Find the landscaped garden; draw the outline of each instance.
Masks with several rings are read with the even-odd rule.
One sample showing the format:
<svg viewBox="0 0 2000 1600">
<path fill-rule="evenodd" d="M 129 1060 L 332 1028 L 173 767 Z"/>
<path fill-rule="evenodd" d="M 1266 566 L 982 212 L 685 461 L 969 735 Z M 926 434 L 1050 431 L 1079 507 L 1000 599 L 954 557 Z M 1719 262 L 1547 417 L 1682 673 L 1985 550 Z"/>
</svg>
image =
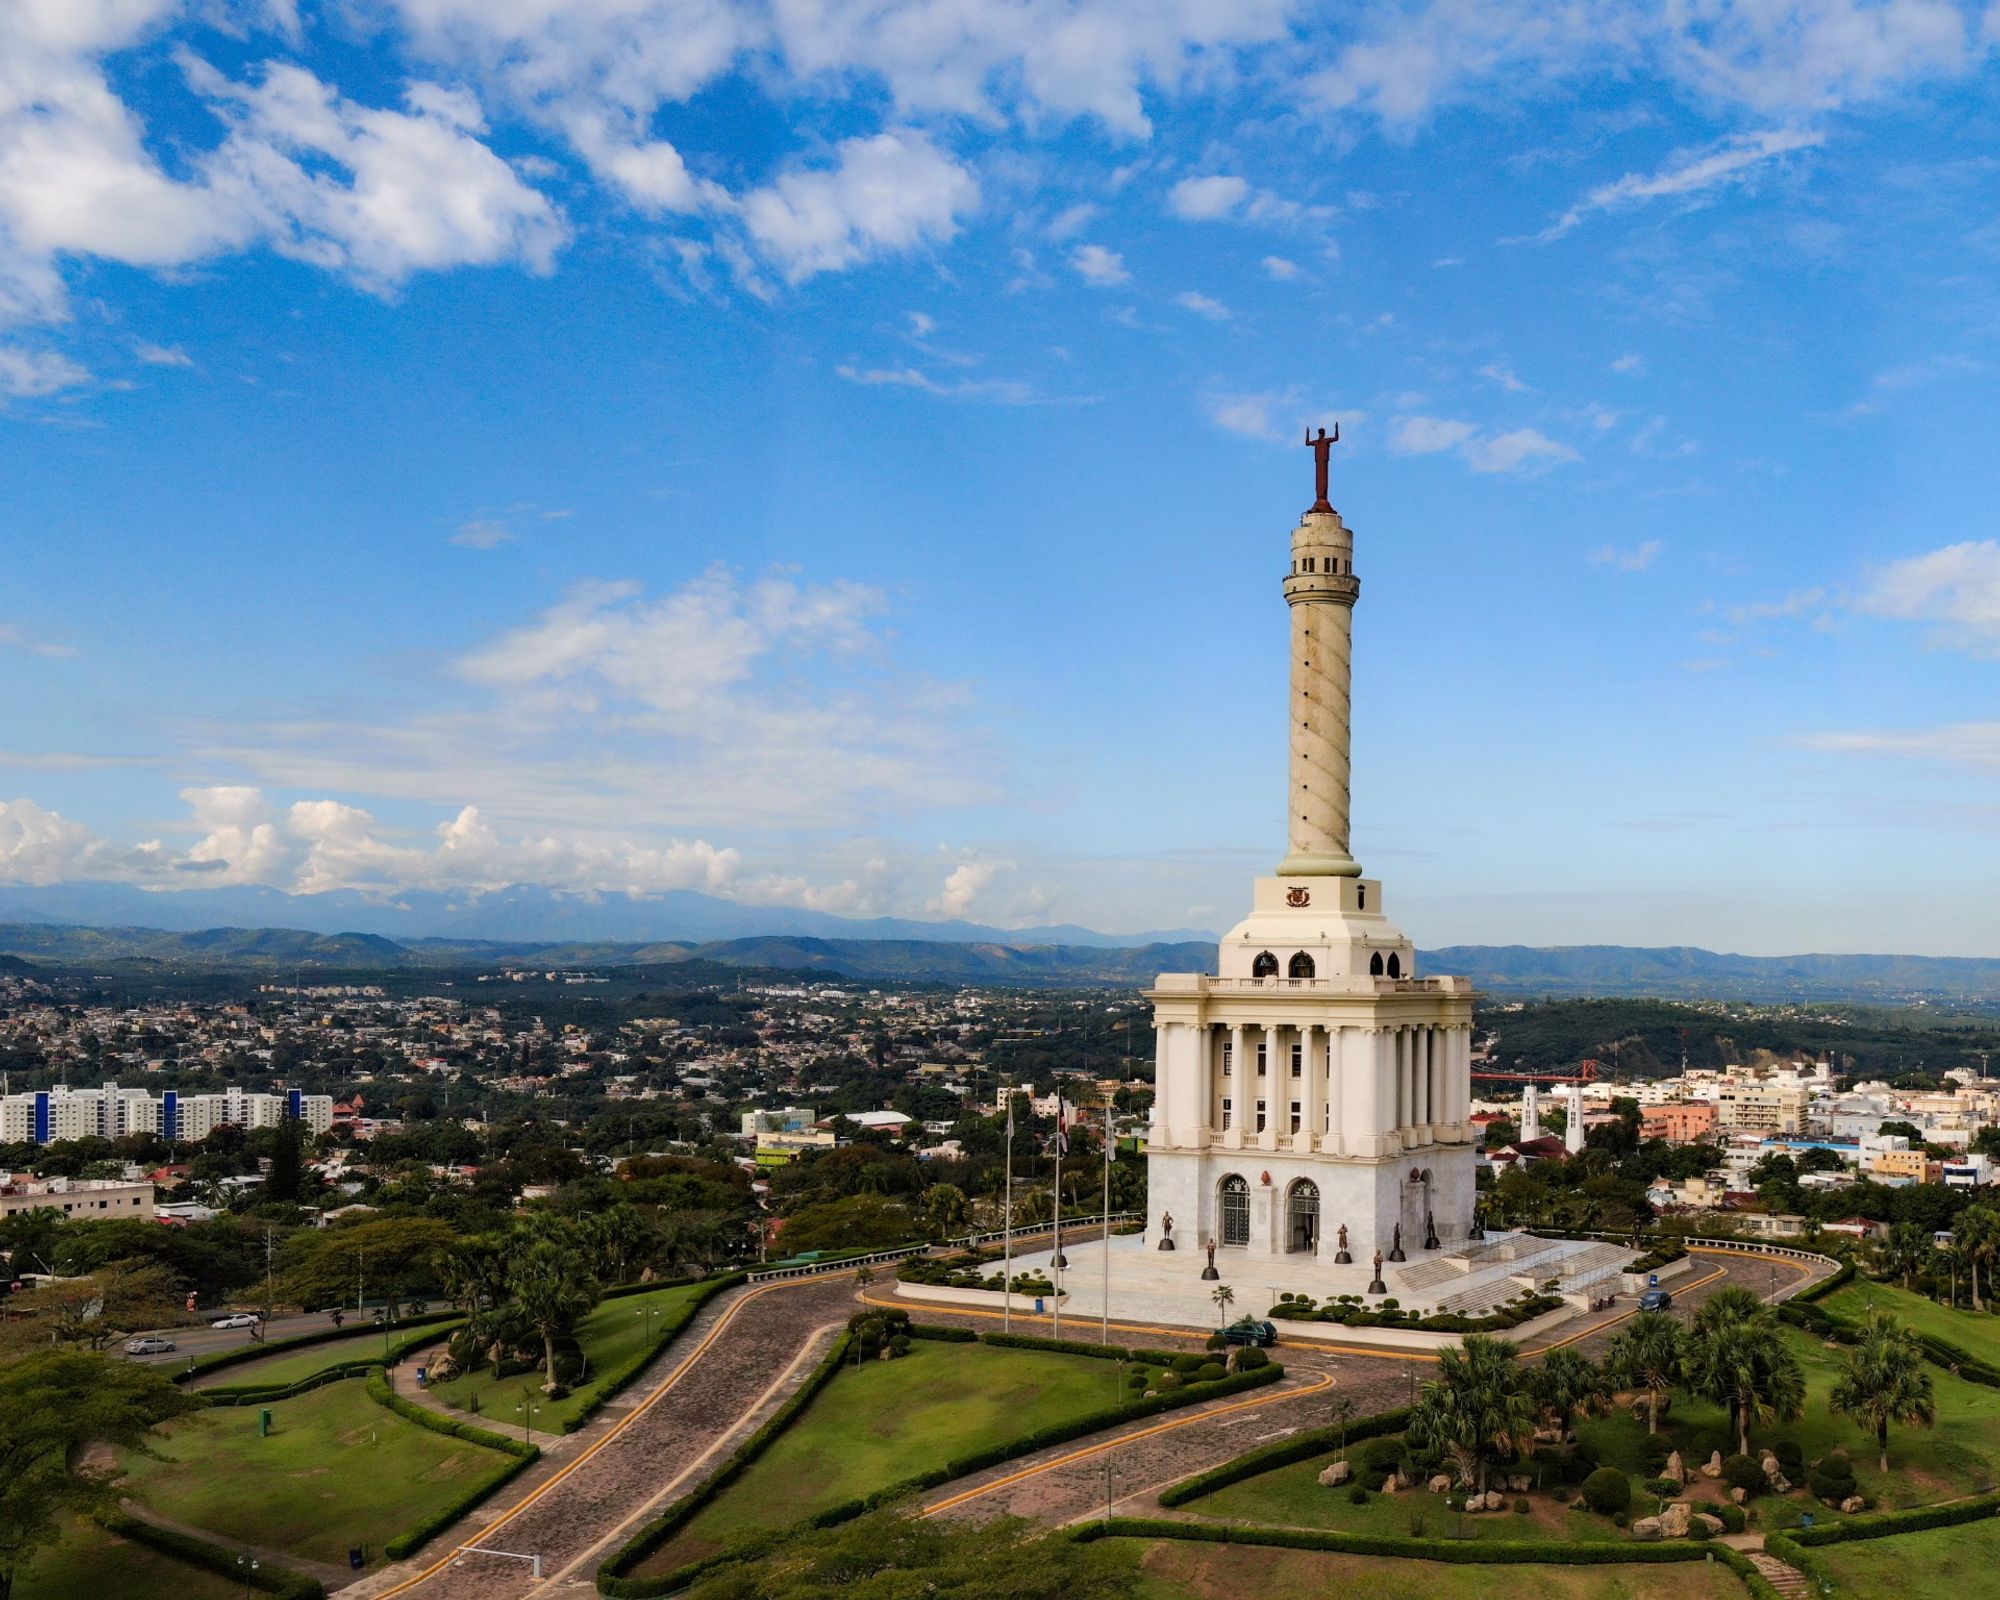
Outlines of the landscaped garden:
<svg viewBox="0 0 2000 1600">
<path fill-rule="evenodd" d="M 260 1407 L 210 1408 L 165 1425 L 151 1455 L 128 1451 L 122 1458 L 128 1495 L 168 1519 L 242 1543 L 318 1561 L 345 1562 L 350 1546 L 360 1545 L 376 1560 L 387 1541 L 453 1506 L 472 1490 L 505 1474 L 515 1463 L 494 1449 L 422 1427 L 370 1399 L 360 1378 L 338 1381 L 272 1404 L 272 1435 L 259 1436 Z"/>
<path fill-rule="evenodd" d="M 369 1322 L 351 1333 L 295 1349 L 196 1372 L 195 1389 L 257 1387 L 278 1387 L 304 1380 L 327 1368 L 348 1363 L 382 1359 L 385 1345 L 384 1330 Z M 388 1338 L 400 1342 L 412 1331 L 400 1323 L 391 1328 Z"/>
<path fill-rule="evenodd" d="M 430 1392 L 447 1405 L 494 1428 L 518 1428 L 523 1421 L 522 1404 L 536 1407 L 531 1423 L 537 1432 L 560 1432 L 595 1402 L 605 1380 L 616 1375 L 679 1322 L 705 1285 L 698 1283 L 679 1283 L 644 1292 L 605 1298 L 576 1325 L 575 1337 L 582 1359 L 582 1379 L 563 1396 L 542 1394 L 539 1371 L 513 1372 L 498 1377 L 485 1365 L 445 1382 L 433 1384 Z"/>
<path fill-rule="evenodd" d="M 125 1597 L 170 1596 L 175 1600 L 234 1600 L 243 1593 L 240 1584 L 113 1533 L 86 1519 L 73 1520 L 57 1542 L 41 1548 L 16 1576 L 12 1600 L 121 1600 Z"/>
<path fill-rule="evenodd" d="M 1954 1600 L 1996 1600 L 2000 1595 L 2000 1518 L 1973 1523 L 1813 1548 L 1810 1558 L 1831 1576 L 1842 1591 L 1858 1596 L 1911 1596 L 1948 1595 Z"/>
<path fill-rule="evenodd" d="M 2000 1315 L 1953 1309 L 1924 1296 L 1887 1283 L 1859 1280 L 1842 1287 L 1819 1302 L 1822 1311 L 1842 1321 L 1859 1325 L 1873 1308 L 1885 1310 L 1920 1333 L 1946 1341 L 1987 1364 L 2000 1369 Z"/>
<path fill-rule="evenodd" d="M 1743 1600 L 1743 1585 L 1728 1568 L 1713 1564 L 1491 1567 L 1240 1545 L 1164 1540 L 1115 1539 L 1102 1542 L 1132 1563 L 1134 1600 L 1240 1600 L 1247 1594 L 1263 1600 L 1323 1600 L 1326 1595 L 1346 1592 L 1378 1600 L 1484 1600 L 1499 1592 L 1514 1600 Z"/>
<path fill-rule="evenodd" d="M 871 1360 L 840 1370 L 797 1419 L 734 1482 L 636 1570 L 643 1576 L 659 1575 L 729 1548 L 752 1536 L 781 1530 L 821 1511 L 928 1472 L 953 1460 L 1084 1414 L 1106 1410 L 1132 1394 L 1126 1370 L 1117 1361 L 978 1343 L 933 1343 L 919 1340 L 898 1361 Z"/>
</svg>

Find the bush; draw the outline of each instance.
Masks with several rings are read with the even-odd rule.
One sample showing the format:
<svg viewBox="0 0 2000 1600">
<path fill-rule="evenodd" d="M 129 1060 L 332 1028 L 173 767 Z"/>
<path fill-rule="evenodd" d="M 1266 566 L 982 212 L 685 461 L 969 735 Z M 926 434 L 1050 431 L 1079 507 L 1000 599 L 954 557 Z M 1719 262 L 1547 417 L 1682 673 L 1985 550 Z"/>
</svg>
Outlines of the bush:
<svg viewBox="0 0 2000 1600">
<path fill-rule="evenodd" d="M 1171 1363 L 1171 1370 L 1184 1376 L 1194 1373 L 1204 1364 L 1203 1357 L 1191 1354 L 1182 1354 L 1174 1357 Z"/>
<path fill-rule="evenodd" d="M 1743 1507 L 1732 1502 L 1726 1501 L 1707 1508 L 1723 1522 L 1726 1533 L 1742 1533 L 1747 1525 L 1747 1516 Z"/>
<path fill-rule="evenodd" d="M 1531 1510 L 1530 1502 L 1524 1497 L 1517 1497 L 1513 1503 L 1513 1511 L 1518 1515 L 1528 1515 Z"/>
<path fill-rule="evenodd" d="M 1835 1506 L 1857 1493 L 1858 1489 L 1851 1465 L 1842 1452 L 1834 1452 L 1814 1466 L 1808 1481 L 1808 1487 L 1814 1496 L 1824 1503 Z"/>
<path fill-rule="evenodd" d="M 1755 1497 L 1768 1491 L 1769 1484 L 1760 1462 L 1747 1455 L 1735 1455 L 1726 1459 L 1723 1465 L 1722 1481 L 1730 1487 L 1743 1489 L 1749 1497 Z"/>
<path fill-rule="evenodd" d="M 1206 1348 L 1211 1351 L 1226 1350 L 1229 1346 L 1229 1341 L 1222 1333 L 1218 1332 L 1207 1337 Z"/>
<path fill-rule="evenodd" d="M 1795 1439 L 1787 1438 L 1780 1440 L 1773 1448 L 1773 1452 L 1785 1476 L 1796 1481 L 1805 1475 L 1805 1464 L 1801 1447 Z"/>
<path fill-rule="evenodd" d="M 1600 1467 L 1586 1478 L 1581 1487 L 1583 1498 L 1590 1509 L 1601 1515 L 1613 1515 L 1624 1512 L 1630 1505 L 1632 1497 L 1630 1482 L 1623 1472 L 1613 1467 Z"/>
<path fill-rule="evenodd" d="M 1194 1381 L 1204 1383 L 1218 1381 L 1227 1375 L 1224 1365 L 1217 1362 L 1209 1362 L 1201 1365 L 1193 1375 Z"/>
<path fill-rule="evenodd" d="M 1267 1366 L 1271 1359 L 1267 1351 L 1256 1346 L 1246 1346 L 1235 1352 L 1235 1366 L 1237 1371 L 1255 1371 Z"/>
<path fill-rule="evenodd" d="M 1369 1498 L 1369 1490 L 1362 1484 L 1356 1483 L 1350 1489 L 1348 1498 L 1351 1504 L 1358 1505 L 1365 1504 Z"/>
<path fill-rule="evenodd" d="M 1649 1436 L 1641 1448 L 1640 1459 L 1644 1471 L 1651 1477 L 1660 1476 L 1672 1451 L 1672 1445 L 1667 1438 L 1656 1436 Z"/>
<path fill-rule="evenodd" d="M 1629 1513 L 1623 1509 L 1612 1514 L 1613 1525 L 1624 1530 L 1629 1524 Z"/>
<path fill-rule="evenodd" d="M 1682 1486 L 1672 1478 L 1661 1477 L 1647 1480 L 1644 1486 L 1649 1493 L 1661 1499 L 1669 1499 L 1679 1495 Z"/>
</svg>

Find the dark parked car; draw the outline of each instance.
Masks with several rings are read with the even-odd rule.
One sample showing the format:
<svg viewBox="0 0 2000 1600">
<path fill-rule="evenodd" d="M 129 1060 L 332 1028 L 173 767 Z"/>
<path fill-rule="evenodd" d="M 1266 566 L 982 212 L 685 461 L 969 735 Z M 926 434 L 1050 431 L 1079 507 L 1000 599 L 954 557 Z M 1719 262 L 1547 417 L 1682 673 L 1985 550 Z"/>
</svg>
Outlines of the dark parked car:
<svg viewBox="0 0 2000 1600">
<path fill-rule="evenodd" d="M 1273 1322 L 1255 1319 L 1246 1316 L 1221 1331 L 1230 1344 L 1268 1347 L 1277 1344 L 1277 1331 Z"/>
<path fill-rule="evenodd" d="M 1673 1301 L 1673 1293 L 1664 1289 L 1654 1288 L 1646 1291 L 1640 1296 L 1639 1309 L 1643 1311 L 1663 1311 L 1671 1308 Z"/>
</svg>

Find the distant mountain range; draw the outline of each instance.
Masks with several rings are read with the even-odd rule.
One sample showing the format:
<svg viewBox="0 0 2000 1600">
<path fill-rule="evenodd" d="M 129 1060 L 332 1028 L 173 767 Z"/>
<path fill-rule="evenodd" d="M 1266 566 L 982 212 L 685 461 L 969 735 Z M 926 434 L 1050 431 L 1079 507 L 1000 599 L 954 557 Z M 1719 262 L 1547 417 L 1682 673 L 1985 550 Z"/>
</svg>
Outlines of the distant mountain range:
<svg viewBox="0 0 2000 1600">
<path fill-rule="evenodd" d="M 492 968 L 661 968 L 690 963 L 868 979 L 1034 986 L 1147 983 L 1161 972 L 1212 971 L 1216 942 L 1206 937 L 1116 943 L 1094 934 L 1089 942 L 1043 936 L 1072 930 L 983 930 L 932 937 L 827 937 L 774 933 L 703 939 L 487 939 L 439 936 L 396 938 L 373 932 L 287 928 L 83 926 L 46 921 L 0 923 L 0 970 L 18 970 L 21 961 L 52 965 L 140 962 L 185 966 L 338 971 Z M 1739 956 L 1693 948 L 1453 946 L 1420 955 L 1420 971 L 1466 974 L 1486 993 L 1503 996 L 1618 996 L 1784 1002 L 1905 1004 L 1918 1001 L 2000 1003 L 2000 960 L 1882 955 Z"/>
<path fill-rule="evenodd" d="M 707 941 L 769 936 L 1121 947 L 1186 940 L 1215 940 L 1213 931 L 1186 928 L 1111 934 L 1068 924 L 1009 929 L 961 921 L 934 922 L 899 918 L 853 918 L 795 908 L 749 906 L 686 889 L 647 896 L 577 896 L 525 884 L 472 896 L 410 890 L 388 898 L 348 890 L 296 895 L 263 886 L 155 891 L 119 884 L 82 882 L 40 887 L 0 887 L 0 921 L 188 932 L 216 929 L 285 929 L 330 934 L 367 934 L 401 942 L 440 939 L 533 943 Z"/>
</svg>

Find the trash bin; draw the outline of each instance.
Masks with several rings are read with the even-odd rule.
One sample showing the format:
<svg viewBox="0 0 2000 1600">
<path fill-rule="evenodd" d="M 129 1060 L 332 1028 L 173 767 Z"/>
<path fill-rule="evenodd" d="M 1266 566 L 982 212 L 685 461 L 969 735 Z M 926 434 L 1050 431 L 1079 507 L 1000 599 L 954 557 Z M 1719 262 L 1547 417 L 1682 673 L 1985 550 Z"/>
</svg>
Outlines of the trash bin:
<svg viewBox="0 0 2000 1600">
<path fill-rule="evenodd" d="M 348 1556 L 351 1569 L 359 1571 L 365 1566 L 365 1557 L 363 1547 L 351 1547 Z"/>
<path fill-rule="evenodd" d="M 1042 1297 L 1037 1296 L 1034 1301 L 1034 1310 L 1036 1314 L 1043 1314 L 1045 1309 L 1044 1305 L 1044 1301 Z"/>
<path fill-rule="evenodd" d="M 271 1408 L 261 1408 L 260 1413 L 260 1437 L 266 1437 L 270 1435 L 273 1414 Z"/>
<path fill-rule="evenodd" d="M 416 1381 L 420 1389 L 427 1388 L 427 1367 L 419 1366 L 416 1371 Z"/>
</svg>

